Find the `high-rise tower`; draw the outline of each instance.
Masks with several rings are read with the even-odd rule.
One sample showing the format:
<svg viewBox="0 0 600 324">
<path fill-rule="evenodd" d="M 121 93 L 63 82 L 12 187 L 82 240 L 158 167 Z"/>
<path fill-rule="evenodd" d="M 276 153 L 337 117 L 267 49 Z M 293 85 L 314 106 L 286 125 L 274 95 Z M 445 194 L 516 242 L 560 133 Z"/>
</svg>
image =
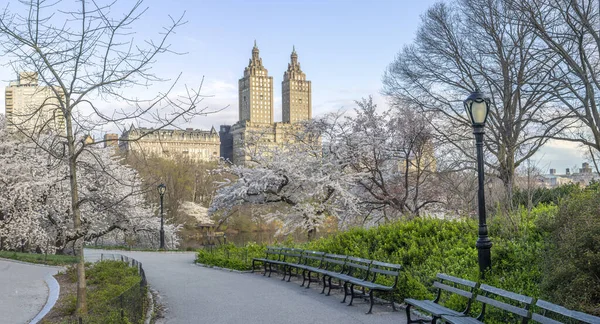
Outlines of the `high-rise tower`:
<svg viewBox="0 0 600 324">
<path fill-rule="evenodd" d="M 292 123 L 312 118 L 311 81 L 307 81 L 305 73 L 302 72 L 296 51 L 294 46 L 291 56 L 291 63 L 288 64 L 288 70 L 284 74 L 284 80 L 282 83 L 282 109 L 283 107 L 282 116 L 283 122 Z"/>
<path fill-rule="evenodd" d="M 273 109 L 273 78 L 268 76 L 268 70 L 262 65 L 262 60 L 259 55 L 259 51 L 255 40 L 252 52 L 252 57 L 244 71 L 244 77 L 239 80 L 239 118 L 240 122 L 246 120 L 256 123 L 263 124 L 271 124 L 274 122 Z"/>
</svg>

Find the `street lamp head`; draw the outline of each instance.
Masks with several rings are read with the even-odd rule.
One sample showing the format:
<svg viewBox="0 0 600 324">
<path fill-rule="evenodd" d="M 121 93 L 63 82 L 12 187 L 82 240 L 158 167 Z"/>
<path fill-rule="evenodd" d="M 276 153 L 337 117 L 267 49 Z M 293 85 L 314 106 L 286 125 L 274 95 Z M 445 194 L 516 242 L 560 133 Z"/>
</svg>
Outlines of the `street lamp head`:
<svg viewBox="0 0 600 324">
<path fill-rule="evenodd" d="M 484 98 L 482 93 L 477 89 L 470 94 L 464 102 L 464 105 L 467 112 L 472 123 L 472 127 L 481 127 L 485 126 L 489 112 L 490 100 L 489 98 Z"/>
<path fill-rule="evenodd" d="M 158 194 L 159 192 L 160 196 L 163 196 L 166 190 L 166 185 L 162 183 L 158 185 L 157 190 L 158 188 Z"/>
</svg>

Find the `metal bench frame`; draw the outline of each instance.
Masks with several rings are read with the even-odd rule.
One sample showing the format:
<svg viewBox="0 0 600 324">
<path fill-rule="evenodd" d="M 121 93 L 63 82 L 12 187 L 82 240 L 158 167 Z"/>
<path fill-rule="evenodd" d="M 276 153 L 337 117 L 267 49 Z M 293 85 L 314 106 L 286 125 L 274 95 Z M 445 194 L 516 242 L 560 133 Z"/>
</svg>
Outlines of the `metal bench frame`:
<svg viewBox="0 0 600 324">
<path fill-rule="evenodd" d="M 505 311 L 516 315 L 521 318 L 521 323 L 526 324 L 531 317 L 529 309 L 533 302 L 533 298 L 484 284 L 479 287 L 481 293 L 476 296 L 476 301 L 483 303 L 481 312 L 477 318 L 473 318 L 464 316 L 448 315 L 442 315 L 442 319 L 448 323 L 458 324 L 462 324 L 466 323 L 471 324 L 476 324 L 483 323 L 486 307 L 490 306 L 501 309 Z M 512 302 L 513 304 L 495 299 L 497 297 L 501 297 Z"/>
<path fill-rule="evenodd" d="M 437 292 L 436 298 L 432 300 L 427 300 L 405 299 L 406 306 L 407 323 L 424 323 L 426 322 L 435 323 L 445 314 L 452 314 L 466 316 L 470 311 L 475 294 L 475 291 L 478 285 L 476 282 L 455 277 L 443 273 L 439 273 L 435 276 L 437 280 L 433 282 L 433 286 L 438 289 Z M 460 312 L 447 308 L 440 304 L 445 294 L 449 296 L 453 294 L 458 295 L 467 299 L 467 304 L 464 310 Z M 410 310 L 411 306 L 430 313 L 432 318 L 431 321 L 422 319 L 411 319 L 411 314 Z"/>
</svg>

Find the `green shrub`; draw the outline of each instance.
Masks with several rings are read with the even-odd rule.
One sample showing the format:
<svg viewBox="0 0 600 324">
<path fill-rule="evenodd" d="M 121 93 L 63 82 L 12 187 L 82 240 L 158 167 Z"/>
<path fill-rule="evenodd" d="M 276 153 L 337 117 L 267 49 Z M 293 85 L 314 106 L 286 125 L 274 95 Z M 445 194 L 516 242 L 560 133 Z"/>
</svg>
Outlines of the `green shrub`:
<svg viewBox="0 0 600 324">
<path fill-rule="evenodd" d="M 571 196 L 560 208 L 559 212 L 554 221 L 549 221 L 545 224 L 552 232 L 549 246 L 545 254 L 544 271 L 545 275 L 542 287 L 546 297 L 569 308 L 580 309 L 593 314 L 600 315 L 600 193 L 595 190 L 587 190 Z"/>
<path fill-rule="evenodd" d="M 589 281 L 594 273 L 599 279 L 600 261 L 600 226 L 596 227 L 600 210 L 600 197 L 593 191 L 588 191 L 587 196 L 594 192 L 597 201 L 590 201 L 587 210 L 573 210 L 581 215 L 596 213 L 592 227 L 590 217 L 585 218 L 587 226 L 585 240 L 580 242 L 568 241 L 566 248 L 577 249 L 579 255 L 585 256 L 589 264 L 573 263 L 560 271 L 543 266 L 545 258 L 553 248 L 551 244 L 552 237 L 565 235 L 554 231 L 555 225 L 563 217 L 569 218 L 565 228 L 570 228 L 575 217 L 559 215 L 559 208 L 552 204 L 540 204 L 529 212 L 523 208 L 516 211 L 508 218 L 501 216 L 490 217 L 489 230 L 492 243 L 492 270 L 482 282 L 507 290 L 534 297 L 542 297 L 566 306 L 594 313 L 593 309 L 583 304 L 592 305 L 600 289 L 597 285 L 584 287 L 586 281 L 576 281 L 582 278 Z M 405 298 L 432 299 L 436 293 L 431 284 L 439 272 L 479 282 L 479 272 L 475 244 L 478 234 L 478 222 L 472 219 L 444 220 L 429 218 L 419 218 L 408 221 L 400 221 L 368 229 L 356 228 L 308 243 L 294 245 L 300 248 L 342 254 L 400 264 L 403 268 L 394 299 L 399 302 Z M 210 250 L 199 250 L 197 262 L 242 270 L 250 269 L 251 258 L 264 256 L 265 245 L 253 244 L 239 248 L 230 244 Z M 577 298 L 578 304 L 563 302 L 566 298 L 558 298 L 560 294 L 573 293 L 561 282 L 566 275 L 573 278 L 576 287 L 586 293 L 583 297 Z M 506 323 L 502 314 L 490 309 L 487 319 L 489 323 Z M 456 310 L 464 308 L 464 299 L 452 298 L 445 303 Z M 480 310 L 477 302 L 471 314 L 476 315 Z M 556 250 L 555 257 L 559 258 L 566 251 Z M 588 273 L 582 274 L 577 269 L 585 269 Z M 555 289 L 562 285 L 563 290 Z"/>
</svg>

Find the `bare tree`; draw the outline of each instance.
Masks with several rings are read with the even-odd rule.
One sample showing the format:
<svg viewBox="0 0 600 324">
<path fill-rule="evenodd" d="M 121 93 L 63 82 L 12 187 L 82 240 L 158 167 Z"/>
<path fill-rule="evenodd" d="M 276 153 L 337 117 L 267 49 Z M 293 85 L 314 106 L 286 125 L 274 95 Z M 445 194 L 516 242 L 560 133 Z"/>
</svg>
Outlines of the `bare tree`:
<svg viewBox="0 0 600 324">
<path fill-rule="evenodd" d="M 523 24 L 527 24 L 553 55 L 544 58 L 543 62 L 547 67 L 554 67 L 549 75 L 549 79 L 555 86 L 547 90 L 563 109 L 563 114 L 572 121 L 566 131 L 553 137 L 558 139 L 581 144 L 587 147 L 595 165 L 595 155 L 600 152 L 600 113 L 598 104 L 600 97 L 600 58 L 598 54 L 600 50 L 600 3 L 595 0 L 530 0 L 516 1 L 512 0 L 511 5 L 520 13 L 518 17 Z"/>
<path fill-rule="evenodd" d="M 557 113 L 546 91 L 553 86 L 550 82 L 553 66 L 540 61 L 538 55 L 549 55 L 538 47 L 539 41 L 529 25 L 514 19 L 515 13 L 506 4 L 507 0 L 457 0 L 451 3 L 437 3 L 424 14 L 415 42 L 403 48 L 384 75 L 384 93 L 393 102 L 431 113 L 432 129 L 462 153 L 465 162 L 473 167 L 475 159 L 471 126 L 461 102 L 477 87 L 491 97 L 490 113 L 486 130 L 487 166 L 503 183 L 509 203 L 514 183 L 515 169 L 534 154 L 548 139 L 562 129 L 561 121 L 564 116 Z"/>
<path fill-rule="evenodd" d="M 193 89 L 185 87 L 180 96 L 173 95 L 178 77 L 173 81 L 160 78 L 153 74 L 152 67 L 158 58 L 166 54 L 179 54 L 172 49 L 168 41 L 173 32 L 184 24 L 183 15 L 175 18 L 170 17 L 170 22 L 154 40 L 135 40 L 136 24 L 147 10 L 141 0 L 132 2 L 129 10 L 123 13 L 117 13 L 117 1 L 109 1 L 106 5 L 96 1 L 81 0 L 73 3 L 42 0 L 23 0 L 13 6 L 8 4 L 0 15 L 0 41 L 3 57 L 16 72 L 33 71 L 50 90 L 46 100 L 37 107 L 33 107 L 32 116 L 43 111 L 51 111 L 53 115 L 64 117 L 64 128 L 57 131 L 64 149 L 54 158 L 60 158 L 68 162 L 71 197 L 71 210 L 74 226 L 74 232 L 77 237 L 76 252 L 80 259 L 78 264 L 77 311 L 81 314 L 87 313 L 85 274 L 83 248 L 85 229 L 82 224 L 81 206 L 87 202 L 80 196 L 77 170 L 78 158 L 91 145 L 80 138 L 104 127 L 125 128 L 125 122 L 146 123 L 158 130 L 180 119 L 188 120 L 195 115 L 210 113 L 206 108 L 197 108 L 202 99 L 199 88 Z M 148 99 L 140 99 L 133 95 L 131 89 L 137 86 L 150 87 L 167 81 L 166 90 Z M 15 123 L 21 134 L 36 141 L 37 134 L 48 127 L 27 128 Z M 127 108 L 105 110 L 96 104 L 109 99 L 127 104 Z"/>
</svg>

